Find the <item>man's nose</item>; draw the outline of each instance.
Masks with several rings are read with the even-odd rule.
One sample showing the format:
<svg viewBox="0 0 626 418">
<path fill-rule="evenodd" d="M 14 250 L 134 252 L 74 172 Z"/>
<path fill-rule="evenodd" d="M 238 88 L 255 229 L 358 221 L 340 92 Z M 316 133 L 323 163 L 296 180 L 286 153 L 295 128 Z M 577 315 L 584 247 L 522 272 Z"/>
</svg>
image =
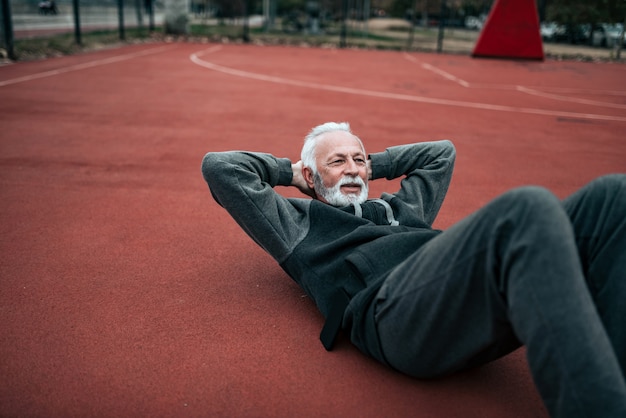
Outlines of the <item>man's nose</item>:
<svg viewBox="0 0 626 418">
<path fill-rule="evenodd" d="M 359 168 L 355 161 L 351 159 L 348 159 L 345 168 L 345 173 L 351 175 L 357 175 L 359 170 Z"/>
</svg>

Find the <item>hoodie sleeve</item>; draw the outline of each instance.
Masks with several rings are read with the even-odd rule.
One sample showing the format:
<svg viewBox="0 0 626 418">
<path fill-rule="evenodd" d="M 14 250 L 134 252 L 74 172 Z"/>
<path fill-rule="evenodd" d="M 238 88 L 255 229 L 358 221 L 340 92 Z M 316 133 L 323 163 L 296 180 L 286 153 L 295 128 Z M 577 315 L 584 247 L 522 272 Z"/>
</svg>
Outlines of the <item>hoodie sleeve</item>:
<svg viewBox="0 0 626 418">
<path fill-rule="evenodd" d="M 431 227 L 445 198 L 452 176 L 456 154 L 455 148 L 452 142 L 448 140 L 443 140 L 390 147 L 383 152 L 370 155 L 372 171 L 372 179 L 382 178 L 393 179 L 403 176 L 400 190 L 393 194 L 385 193 L 381 197 L 388 202 L 393 209 L 396 220 L 402 225 L 412 225 L 416 217 Z"/>
<path fill-rule="evenodd" d="M 202 173 L 215 200 L 228 211 L 233 218 L 251 238 L 280 263 L 289 255 L 298 242 L 304 238 L 308 229 L 307 211 L 310 203 L 310 199 L 287 199 L 273 190 L 274 186 L 289 186 L 292 180 L 291 160 L 284 158 L 277 158 L 269 154 L 236 151 L 207 153 L 202 162 Z"/>
</svg>

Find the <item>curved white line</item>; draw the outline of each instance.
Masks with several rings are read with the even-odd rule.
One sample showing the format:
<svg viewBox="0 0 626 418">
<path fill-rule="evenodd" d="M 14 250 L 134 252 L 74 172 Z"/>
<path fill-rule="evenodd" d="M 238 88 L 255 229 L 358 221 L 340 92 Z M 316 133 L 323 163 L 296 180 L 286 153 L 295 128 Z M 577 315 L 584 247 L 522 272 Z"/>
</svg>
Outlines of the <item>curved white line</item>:
<svg viewBox="0 0 626 418">
<path fill-rule="evenodd" d="M 398 100 L 439 105 L 459 107 L 506 112 L 522 113 L 546 116 L 626 122 L 626 117 L 547 110 L 499 105 L 433 98 L 403 94 L 383 92 L 325 84 L 288 79 L 283 77 L 265 75 L 226 67 L 210 62 L 201 60 L 200 56 L 218 51 L 222 48 L 218 46 L 191 54 L 189 58 L 194 63 L 205 68 L 235 76 L 286 85 L 364 96 L 386 99 Z"/>
</svg>

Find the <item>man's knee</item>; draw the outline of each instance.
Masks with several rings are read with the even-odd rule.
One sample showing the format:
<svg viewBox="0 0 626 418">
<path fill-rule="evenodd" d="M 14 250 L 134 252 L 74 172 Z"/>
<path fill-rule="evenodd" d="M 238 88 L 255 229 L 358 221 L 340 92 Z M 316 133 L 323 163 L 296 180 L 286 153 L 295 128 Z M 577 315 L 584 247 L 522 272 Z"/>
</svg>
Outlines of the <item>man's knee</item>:
<svg viewBox="0 0 626 418">
<path fill-rule="evenodd" d="M 626 187 L 626 174 L 620 173 L 615 173 L 613 174 L 609 174 L 598 177 L 596 180 L 602 183 L 608 184 L 608 185 L 616 187 Z"/>
<path fill-rule="evenodd" d="M 626 195 L 626 174 L 609 174 L 597 178 L 588 184 L 584 189 L 589 189 L 589 193 L 594 193 L 600 196 L 604 196 L 611 197 L 619 195 Z"/>
<path fill-rule="evenodd" d="M 551 192 L 545 188 L 536 186 L 524 186 L 510 191 L 504 194 L 498 199 L 501 203 L 494 213 L 491 221 L 495 250 L 503 258 L 505 253 L 510 254 L 523 248 L 527 251 L 552 249 L 561 250 L 563 246 L 574 247 L 574 235 L 571 222 L 560 200 Z"/>
<path fill-rule="evenodd" d="M 539 186 L 524 186 L 512 190 L 502 195 L 501 200 L 504 206 L 505 213 L 510 214 L 516 219 L 532 222 L 537 222 L 546 217 L 550 218 L 555 217 L 563 217 L 564 213 L 559 199 L 551 192 L 547 189 Z"/>
<path fill-rule="evenodd" d="M 623 214 L 626 209 L 626 175 L 622 174 L 611 174 L 599 177 L 589 183 L 567 198 L 563 202 L 565 208 L 575 222 L 579 222 L 597 221 L 600 217 L 605 220 L 615 218 L 612 222 L 616 220 L 622 222 L 624 217 Z"/>
</svg>

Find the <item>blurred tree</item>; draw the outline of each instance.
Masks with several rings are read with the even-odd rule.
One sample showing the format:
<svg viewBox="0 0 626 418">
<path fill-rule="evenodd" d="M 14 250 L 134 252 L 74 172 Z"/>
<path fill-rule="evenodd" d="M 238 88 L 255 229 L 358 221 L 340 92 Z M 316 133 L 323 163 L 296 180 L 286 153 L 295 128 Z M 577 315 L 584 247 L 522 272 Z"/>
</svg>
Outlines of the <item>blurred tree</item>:
<svg viewBox="0 0 626 418">
<path fill-rule="evenodd" d="M 304 10 L 305 6 L 305 1 L 301 0 L 277 0 L 277 8 L 278 14 L 288 13 L 293 11 L 297 11 Z"/>
<path fill-rule="evenodd" d="M 622 0 L 546 0 L 546 20 L 555 22 L 566 26 L 566 34 L 569 42 L 574 43 L 592 42 L 592 33 L 594 25 L 598 23 L 620 23 L 625 22 L 626 16 L 626 1 Z M 582 25 L 591 25 L 592 30 L 586 31 Z"/>
<path fill-rule="evenodd" d="M 579 24 L 592 22 L 596 22 L 601 16 L 601 11 L 596 3 L 605 3 L 605 0 L 598 0 L 594 1 L 584 0 L 551 0 L 547 2 L 546 11 L 546 20 L 564 24 Z"/>
<path fill-rule="evenodd" d="M 190 0 L 165 0 L 164 5 L 164 29 L 165 33 L 180 35 L 189 33 L 189 17 L 188 15 Z"/>
<path fill-rule="evenodd" d="M 496 0 L 463 0 L 460 6 L 463 10 L 466 16 L 474 16 L 478 17 L 489 12 L 490 8 L 495 1 Z"/>
<path fill-rule="evenodd" d="M 626 15 L 626 2 L 623 0 L 545 0 L 546 6 L 546 20 L 564 24 L 582 24 L 602 22 L 611 23 L 623 22 Z"/>
<path fill-rule="evenodd" d="M 217 17 L 221 19 L 226 18 L 232 18 L 243 14 L 243 5 L 240 1 L 224 0 L 215 0 L 215 3 L 217 11 L 216 13 Z"/>
<path fill-rule="evenodd" d="M 393 17 L 398 17 L 413 20 L 414 14 L 417 20 L 424 26 L 431 16 L 438 18 L 444 8 L 442 6 L 444 2 L 447 18 L 470 16 L 479 16 L 488 12 L 492 4 L 495 0 L 393 0 L 389 3 L 384 3 L 386 12 Z"/>
<path fill-rule="evenodd" d="M 414 0 L 396 0 L 390 5 L 388 12 L 392 17 L 398 17 L 403 18 L 412 19 L 412 15 L 414 6 Z"/>
</svg>

